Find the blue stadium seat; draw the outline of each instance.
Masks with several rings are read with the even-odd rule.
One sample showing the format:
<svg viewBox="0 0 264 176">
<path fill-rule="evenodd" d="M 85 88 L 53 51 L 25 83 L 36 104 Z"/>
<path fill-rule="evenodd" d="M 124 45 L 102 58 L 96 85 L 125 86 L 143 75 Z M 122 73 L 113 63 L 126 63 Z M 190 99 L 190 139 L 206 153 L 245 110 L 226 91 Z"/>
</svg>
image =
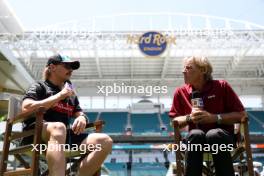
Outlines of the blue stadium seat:
<svg viewBox="0 0 264 176">
<path fill-rule="evenodd" d="M 127 122 L 127 112 L 102 112 L 100 115 L 100 119 L 105 121 L 106 125 L 104 127 L 103 132 L 108 133 L 117 133 L 122 134 L 124 132 L 125 126 Z"/>
<path fill-rule="evenodd" d="M 89 117 L 89 121 L 92 122 L 94 122 L 95 121 L 98 114 L 98 112 L 86 112 L 85 114 Z"/>
<path fill-rule="evenodd" d="M 256 134 L 264 134 L 264 122 L 263 117 L 264 119 L 264 111 L 248 111 L 249 119 L 249 130 L 251 134 L 255 133 Z"/>
<path fill-rule="evenodd" d="M 163 122 L 167 128 L 168 132 L 173 132 L 173 129 L 171 124 L 170 123 L 170 117 L 168 116 L 168 112 L 163 112 L 165 113 L 161 114 L 161 119 L 162 117 Z"/>
<path fill-rule="evenodd" d="M 152 113 L 154 114 L 131 114 L 131 122 L 132 126 L 133 134 L 138 133 L 150 133 L 152 132 L 157 133 L 161 132 L 160 129 L 160 125 L 158 119 L 158 117 L 156 113 Z"/>
<path fill-rule="evenodd" d="M 159 163 L 133 163 L 132 166 L 132 176 L 150 176 L 148 175 L 155 176 L 159 176 L 166 175 L 167 171 L 163 164 Z"/>
<path fill-rule="evenodd" d="M 114 176 L 126 176 L 127 170 L 126 163 L 106 163 L 104 164 L 106 168 L 110 171 L 109 175 Z"/>
</svg>

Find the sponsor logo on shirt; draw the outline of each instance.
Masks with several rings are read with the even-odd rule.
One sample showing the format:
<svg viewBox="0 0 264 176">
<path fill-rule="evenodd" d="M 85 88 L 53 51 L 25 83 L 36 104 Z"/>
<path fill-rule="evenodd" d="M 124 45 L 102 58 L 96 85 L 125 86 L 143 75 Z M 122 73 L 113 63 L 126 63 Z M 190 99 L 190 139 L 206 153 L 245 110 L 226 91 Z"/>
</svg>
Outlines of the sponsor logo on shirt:
<svg viewBox="0 0 264 176">
<path fill-rule="evenodd" d="M 66 103 L 62 102 L 59 102 L 53 106 L 52 110 L 53 110 L 57 112 L 68 114 L 70 116 L 74 115 L 73 114 L 74 108 L 74 106 L 72 106 Z"/>
<path fill-rule="evenodd" d="M 217 97 L 215 95 L 212 95 L 208 96 L 208 99 L 211 99 Z"/>
</svg>

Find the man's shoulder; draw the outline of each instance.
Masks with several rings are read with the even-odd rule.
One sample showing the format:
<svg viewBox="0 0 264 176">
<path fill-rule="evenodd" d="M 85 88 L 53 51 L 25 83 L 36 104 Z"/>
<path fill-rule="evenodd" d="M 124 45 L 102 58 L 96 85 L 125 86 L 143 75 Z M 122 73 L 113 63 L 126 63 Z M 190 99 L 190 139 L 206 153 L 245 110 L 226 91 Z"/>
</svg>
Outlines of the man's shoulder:
<svg viewBox="0 0 264 176">
<path fill-rule="evenodd" d="M 224 87 L 228 85 L 229 85 L 227 81 L 225 80 L 212 80 L 213 85 L 220 86 L 220 87 Z"/>
<path fill-rule="evenodd" d="M 187 90 L 191 89 L 191 85 L 189 84 L 184 84 L 176 88 L 179 90 Z"/>
<path fill-rule="evenodd" d="M 22 99 L 23 100 L 28 99 L 39 100 L 39 96 L 43 94 L 43 91 L 41 86 L 39 82 L 37 81 L 35 82 L 30 85 Z"/>
<path fill-rule="evenodd" d="M 29 86 L 29 90 L 36 90 L 41 87 L 42 82 L 41 84 L 40 81 L 36 81 L 34 82 Z"/>
<path fill-rule="evenodd" d="M 46 81 L 37 81 L 31 85 L 34 87 L 35 86 L 37 90 L 38 88 L 38 91 L 41 91 L 45 92 L 47 88 L 47 86 L 45 82 Z"/>
<path fill-rule="evenodd" d="M 188 92 L 191 92 L 191 86 L 188 84 L 184 84 L 178 87 L 176 87 L 175 92 L 175 94 L 178 94 L 182 92 L 183 93 L 187 93 L 188 95 Z"/>
<path fill-rule="evenodd" d="M 38 94 L 46 94 L 47 90 L 47 86 L 44 81 L 35 81 L 35 82 L 31 84 L 26 93 L 27 94 L 37 93 Z"/>
</svg>

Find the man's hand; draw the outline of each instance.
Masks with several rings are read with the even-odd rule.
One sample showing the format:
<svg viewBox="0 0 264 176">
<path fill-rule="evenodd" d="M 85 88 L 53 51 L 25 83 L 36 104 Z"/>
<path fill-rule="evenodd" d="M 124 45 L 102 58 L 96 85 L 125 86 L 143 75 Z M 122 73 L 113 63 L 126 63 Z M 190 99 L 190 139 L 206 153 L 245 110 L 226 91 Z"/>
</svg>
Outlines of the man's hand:
<svg viewBox="0 0 264 176">
<path fill-rule="evenodd" d="M 199 110 L 192 112 L 190 115 L 193 123 L 196 124 L 201 124 L 214 123 L 218 120 L 217 119 L 215 115 L 203 110 Z"/>
<path fill-rule="evenodd" d="M 61 99 L 64 99 L 73 95 L 74 95 L 74 91 L 70 88 L 66 86 L 64 86 L 64 87 L 59 93 Z"/>
<path fill-rule="evenodd" d="M 86 119 L 85 117 L 80 115 L 81 116 L 79 116 L 75 119 L 73 124 L 72 127 L 73 132 L 78 135 L 83 132 L 84 132 L 86 125 Z"/>
<path fill-rule="evenodd" d="M 179 125 L 180 128 L 182 128 L 186 126 L 187 125 L 188 125 L 186 121 L 186 116 L 179 116 L 175 117 L 172 121 L 172 122 L 177 121 Z"/>
</svg>

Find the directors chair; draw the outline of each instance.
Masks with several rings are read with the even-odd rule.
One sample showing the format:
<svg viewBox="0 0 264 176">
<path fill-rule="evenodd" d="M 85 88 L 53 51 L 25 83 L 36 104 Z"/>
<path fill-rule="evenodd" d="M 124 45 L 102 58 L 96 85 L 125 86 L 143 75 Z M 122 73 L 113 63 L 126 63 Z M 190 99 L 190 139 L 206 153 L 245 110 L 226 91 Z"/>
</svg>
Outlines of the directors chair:
<svg viewBox="0 0 264 176">
<path fill-rule="evenodd" d="M 241 176 L 243 175 L 254 176 L 253 168 L 253 164 L 252 153 L 250 146 L 249 134 L 248 125 L 248 118 L 246 115 L 241 121 L 239 124 L 235 124 L 236 127 L 238 127 L 236 131 L 235 132 L 236 141 L 236 145 L 234 149 L 231 153 L 232 158 L 235 172 L 239 173 L 240 175 Z M 211 153 L 204 153 L 203 158 L 203 175 L 210 176 L 211 176 L 215 175 L 215 172 L 213 164 L 212 155 Z M 173 171 L 174 175 L 181 176 L 183 176 L 185 172 L 184 168 L 184 159 L 185 153 L 181 152 L 180 150 L 176 150 L 175 152 L 176 156 L 176 166 Z M 180 147 L 180 141 L 182 140 L 182 136 L 181 135 L 178 120 L 177 122 L 177 119 L 173 121 L 174 133 L 174 140 L 176 145 Z"/>
<path fill-rule="evenodd" d="M 22 101 L 14 97 L 11 97 L 7 100 L 0 100 L 0 104 L 5 104 L 8 110 L 6 122 L 6 127 L 4 135 L 3 148 L 1 152 L 0 172 L 0 176 L 19 176 L 24 175 L 39 176 L 39 175 L 43 176 L 48 175 L 49 171 L 45 159 L 45 153 L 40 153 L 41 136 L 43 116 L 46 110 L 42 107 L 38 109 L 31 111 L 21 112 L 21 105 Z M 67 151 L 65 152 L 66 162 L 72 162 L 66 169 L 66 175 L 72 175 L 72 172 L 76 171 L 76 170 L 81 160 L 89 153 L 81 154 L 81 151 L 73 151 L 75 152 Z M 20 123 L 30 118 L 35 118 L 35 128 L 25 131 L 13 131 L 12 129 L 13 125 Z M 92 129 L 96 132 L 101 132 L 102 128 L 104 124 L 104 121 L 96 121 L 93 123 L 88 123 L 86 128 L 90 130 Z M 18 168 L 14 169 L 7 168 L 8 164 L 8 156 L 13 155 L 23 168 L 19 169 Z M 33 136 L 33 145 L 39 150 L 33 150 L 33 146 L 31 144 L 27 145 L 22 145 L 18 141 L 25 137 L 30 137 L 28 136 Z M 20 144 L 12 148 L 11 145 L 15 143 L 19 143 Z M 100 169 L 95 175 L 97 176 L 100 175 Z"/>
</svg>

